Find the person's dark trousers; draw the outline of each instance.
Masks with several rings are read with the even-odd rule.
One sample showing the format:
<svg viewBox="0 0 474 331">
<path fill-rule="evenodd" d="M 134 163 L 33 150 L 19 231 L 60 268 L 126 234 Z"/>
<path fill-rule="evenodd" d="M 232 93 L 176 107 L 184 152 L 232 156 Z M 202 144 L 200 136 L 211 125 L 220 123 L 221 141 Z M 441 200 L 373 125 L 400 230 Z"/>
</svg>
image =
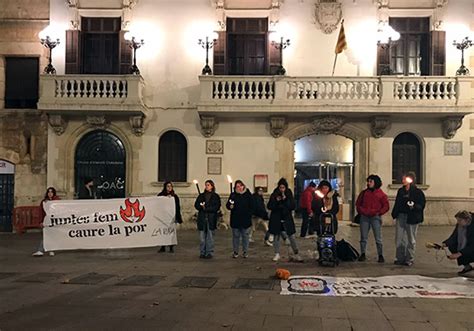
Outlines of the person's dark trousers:
<svg viewBox="0 0 474 331">
<path fill-rule="evenodd" d="M 300 236 L 305 238 L 306 234 L 313 235 L 314 233 L 314 225 L 306 209 L 302 208 L 304 209 L 301 209 L 302 219 L 302 223 Z"/>
</svg>

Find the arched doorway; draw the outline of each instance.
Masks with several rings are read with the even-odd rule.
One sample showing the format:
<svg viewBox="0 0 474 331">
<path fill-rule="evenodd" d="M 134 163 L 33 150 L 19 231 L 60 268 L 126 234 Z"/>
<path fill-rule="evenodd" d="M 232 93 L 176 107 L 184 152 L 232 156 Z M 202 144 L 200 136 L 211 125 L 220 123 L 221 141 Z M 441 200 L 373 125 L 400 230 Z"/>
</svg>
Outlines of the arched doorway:
<svg viewBox="0 0 474 331">
<path fill-rule="evenodd" d="M 0 232 L 12 232 L 12 219 L 14 204 L 14 185 L 15 169 L 15 165 L 5 160 L 0 160 Z"/>
<path fill-rule="evenodd" d="M 340 206 L 338 219 L 348 221 L 352 219 L 351 210 L 353 209 L 354 175 L 354 141 L 341 135 L 331 134 L 324 134 L 320 135 L 314 134 L 295 140 L 295 195 L 298 199 L 301 193 L 309 184 L 312 180 L 316 185 L 324 179 L 329 181 L 334 189 L 339 193 L 340 199 Z"/>
<path fill-rule="evenodd" d="M 126 177 L 126 153 L 123 142 L 117 136 L 110 132 L 103 130 L 95 130 L 84 135 L 79 142 L 76 148 L 75 155 L 75 194 L 77 195 L 79 188 L 83 185 L 86 177 L 94 180 L 96 198 L 121 198 L 125 197 Z"/>
</svg>

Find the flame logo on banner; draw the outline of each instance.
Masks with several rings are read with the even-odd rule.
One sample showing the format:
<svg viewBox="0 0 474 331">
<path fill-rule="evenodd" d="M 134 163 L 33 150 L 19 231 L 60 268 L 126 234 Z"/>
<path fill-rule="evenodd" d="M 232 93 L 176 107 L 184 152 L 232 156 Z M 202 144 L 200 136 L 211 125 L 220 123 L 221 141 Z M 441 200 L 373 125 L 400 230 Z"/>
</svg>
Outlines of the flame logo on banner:
<svg viewBox="0 0 474 331">
<path fill-rule="evenodd" d="M 141 221 L 142 221 L 145 216 L 145 207 L 142 207 L 141 211 L 140 209 L 140 202 L 138 198 L 133 204 L 128 197 L 125 201 L 125 205 L 126 207 L 124 210 L 121 206 L 120 209 L 120 215 L 122 219 L 126 222 L 131 223 L 137 223 Z"/>
</svg>

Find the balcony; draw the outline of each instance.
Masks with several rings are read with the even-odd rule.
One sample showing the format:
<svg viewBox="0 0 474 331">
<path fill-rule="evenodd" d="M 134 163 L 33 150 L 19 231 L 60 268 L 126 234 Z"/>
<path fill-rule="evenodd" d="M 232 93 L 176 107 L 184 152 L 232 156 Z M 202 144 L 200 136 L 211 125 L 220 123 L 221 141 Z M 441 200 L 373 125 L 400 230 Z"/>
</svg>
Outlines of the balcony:
<svg viewBox="0 0 474 331">
<path fill-rule="evenodd" d="M 135 114 L 138 115 L 144 113 L 145 109 L 142 97 L 144 82 L 142 76 L 130 75 L 41 75 L 40 80 L 40 95 L 38 105 L 38 109 L 44 110 L 48 113 L 73 114 L 81 113 L 86 114 L 97 112 L 106 113 L 115 113 L 129 115 Z"/>
<path fill-rule="evenodd" d="M 474 111 L 474 100 L 471 85 L 474 81 L 472 77 L 440 77 L 430 76 L 416 77 L 394 76 L 364 77 L 300 77 L 278 76 L 200 76 L 201 96 L 198 109 L 201 115 L 210 115 L 229 116 L 245 114 L 255 116 L 282 115 L 286 116 L 325 113 L 362 116 L 402 114 L 412 114 L 457 115 L 461 116 Z"/>
</svg>

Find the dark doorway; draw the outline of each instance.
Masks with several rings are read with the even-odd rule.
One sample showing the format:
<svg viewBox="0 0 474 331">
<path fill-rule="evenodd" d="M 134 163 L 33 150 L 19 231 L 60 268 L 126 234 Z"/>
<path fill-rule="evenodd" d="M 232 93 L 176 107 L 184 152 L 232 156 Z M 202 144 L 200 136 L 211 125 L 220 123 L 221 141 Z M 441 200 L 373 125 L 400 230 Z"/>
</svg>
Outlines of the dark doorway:
<svg viewBox="0 0 474 331">
<path fill-rule="evenodd" d="M 0 232 L 12 232 L 12 219 L 14 204 L 14 165 L 4 160 L 0 160 Z"/>
<path fill-rule="evenodd" d="M 5 91 L 5 108 L 37 108 L 38 96 L 39 66 L 39 60 L 37 57 L 33 58 L 27 57 L 7 57 L 6 61 L 5 80 L 6 78 Z"/>
<path fill-rule="evenodd" d="M 102 130 L 96 130 L 85 135 L 78 144 L 75 154 L 75 191 L 77 196 L 79 189 L 83 184 L 86 178 L 90 178 L 94 180 L 95 192 L 97 198 L 121 198 L 125 197 L 126 176 L 126 154 L 124 146 L 121 140 L 115 135 L 109 132 Z"/>
</svg>

